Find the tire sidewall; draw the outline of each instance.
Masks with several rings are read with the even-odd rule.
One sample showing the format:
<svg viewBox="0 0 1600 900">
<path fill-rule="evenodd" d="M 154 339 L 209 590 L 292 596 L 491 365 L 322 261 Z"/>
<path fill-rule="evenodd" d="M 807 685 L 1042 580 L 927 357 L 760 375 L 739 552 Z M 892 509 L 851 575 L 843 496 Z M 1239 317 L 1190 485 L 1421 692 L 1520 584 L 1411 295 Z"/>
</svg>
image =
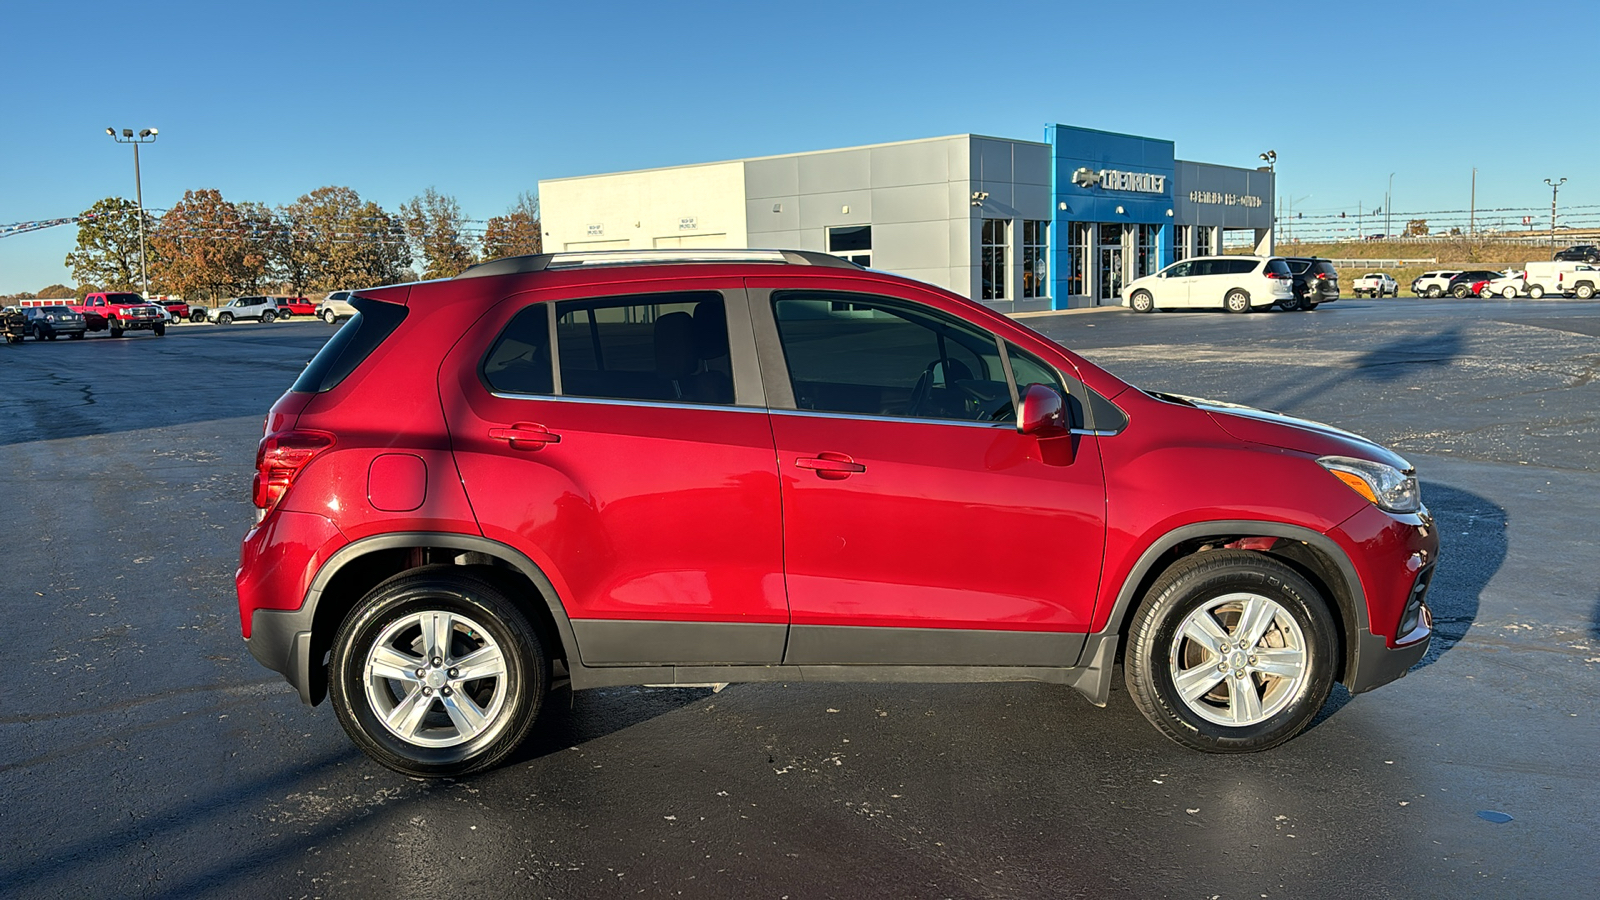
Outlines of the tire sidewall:
<svg viewBox="0 0 1600 900">
<path fill-rule="evenodd" d="M 1238 313 L 1246 313 L 1250 311 L 1249 295 L 1242 290 L 1236 289 L 1229 292 L 1225 297 L 1225 307 L 1229 312 Z"/>
<path fill-rule="evenodd" d="M 385 766 L 407 774 L 422 776 L 459 775 L 491 767 L 523 741 L 541 704 L 549 680 L 548 663 L 525 616 L 484 583 L 441 576 L 404 578 L 378 587 L 350 613 L 336 635 L 329 659 L 329 695 L 339 720 L 358 747 Z M 500 648 L 506 665 L 506 696 L 499 720 L 489 730 L 469 742 L 441 748 L 415 746 L 390 733 L 370 705 L 365 690 L 364 662 L 375 640 L 395 619 L 425 610 L 443 610 L 472 618 Z"/>
<path fill-rule="evenodd" d="M 1136 619 L 1128 651 L 1126 678 L 1141 710 L 1162 731 L 1186 746 L 1209 752 L 1244 752 L 1267 749 L 1287 741 L 1304 729 L 1322 708 L 1332 688 L 1337 650 L 1335 627 L 1331 614 L 1312 586 L 1292 570 L 1252 551 L 1213 551 L 1218 564 L 1187 568 L 1175 578 L 1164 577 L 1157 582 Z M 1306 640 L 1310 668 L 1297 697 L 1274 716 L 1254 725 L 1239 727 L 1218 725 L 1195 714 L 1181 699 L 1174 684 L 1170 664 L 1171 647 L 1177 628 L 1192 611 L 1220 595 L 1238 592 L 1255 593 L 1275 601 L 1297 621 Z M 1180 572 L 1181 563 L 1168 574 Z"/>
<path fill-rule="evenodd" d="M 1148 292 L 1140 291 L 1134 294 L 1130 300 L 1131 305 L 1134 311 L 1142 313 L 1147 313 L 1153 311 L 1153 298 Z"/>
</svg>

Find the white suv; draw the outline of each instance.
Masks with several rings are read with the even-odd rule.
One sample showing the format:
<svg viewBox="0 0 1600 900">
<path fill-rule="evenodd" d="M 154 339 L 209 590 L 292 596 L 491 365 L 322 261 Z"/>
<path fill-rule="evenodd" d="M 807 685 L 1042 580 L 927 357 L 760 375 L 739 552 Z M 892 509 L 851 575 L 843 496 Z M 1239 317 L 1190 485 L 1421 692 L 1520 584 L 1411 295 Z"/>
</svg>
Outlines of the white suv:
<svg viewBox="0 0 1600 900">
<path fill-rule="evenodd" d="M 277 318 L 287 316 L 278 309 L 275 298 L 263 296 L 237 297 L 225 305 L 207 310 L 207 316 L 210 321 L 224 325 L 230 324 L 237 320 L 257 320 L 263 323 L 271 323 Z"/>
<path fill-rule="evenodd" d="M 352 292 L 347 290 L 333 291 L 319 304 L 316 310 L 316 315 L 328 324 L 333 325 L 340 319 L 355 315 L 356 311 L 349 301 Z"/>
<path fill-rule="evenodd" d="M 1423 273 L 1412 282 L 1412 290 L 1415 295 L 1420 297 L 1439 298 L 1448 290 L 1450 280 L 1462 270 L 1437 270 Z"/>
<path fill-rule="evenodd" d="M 1156 308 L 1222 308 L 1230 312 L 1243 313 L 1293 299 L 1293 277 L 1286 261 L 1278 257 L 1241 256 L 1195 257 L 1177 262 L 1156 273 L 1130 282 L 1122 291 L 1122 303 L 1138 312 L 1150 312 Z"/>
</svg>

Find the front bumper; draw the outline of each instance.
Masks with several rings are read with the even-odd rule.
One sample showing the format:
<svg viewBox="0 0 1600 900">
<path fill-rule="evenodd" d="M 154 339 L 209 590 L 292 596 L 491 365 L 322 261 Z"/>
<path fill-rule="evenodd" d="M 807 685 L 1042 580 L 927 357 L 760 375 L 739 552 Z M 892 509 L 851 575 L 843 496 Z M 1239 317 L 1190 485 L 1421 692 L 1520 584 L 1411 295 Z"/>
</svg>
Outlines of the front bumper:
<svg viewBox="0 0 1600 900">
<path fill-rule="evenodd" d="M 1370 505 L 1329 533 L 1344 549 L 1356 569 L 1366 609 L 1366 627 L 1354 627 L 1344 682 L 1352 694 L 1368 691 L 1398 679 L 1425 656 L 1431 642 L 1432 616 L 1426 604 L 1426 593 L 1436 571 L 1440 539 L 1430 514 L 1392 515 Z"/>
</svg>

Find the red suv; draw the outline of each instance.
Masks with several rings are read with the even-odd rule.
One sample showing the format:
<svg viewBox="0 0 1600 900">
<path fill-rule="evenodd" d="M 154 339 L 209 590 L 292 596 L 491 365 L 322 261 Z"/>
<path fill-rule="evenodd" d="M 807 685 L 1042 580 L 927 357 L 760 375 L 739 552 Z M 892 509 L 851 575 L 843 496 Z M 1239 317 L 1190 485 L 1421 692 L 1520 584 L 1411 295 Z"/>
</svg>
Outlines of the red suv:
<svg viewBox="0 0 1600 900">
<path fill-rule="evenodd" d="M 1200 751 L 1258 751 L 1292 738 L 1319 712 L 1336 680 L 1358 693 L 1400 678 L 1427 650 L 1432 625 L 1425 602 L 1439 541 L 1407 461 L 1350 432 L 1252 409 L 1138 390 L 1016 322 L 933 286 L 802 251 L 539 255 L 486 262 L 450 280 L 358 291 L 357 310 L 268 414 L 253 490 L 259 520 L 244 538 L 237 584 L 243 630 L 253 656 L 286 677 L 313 706 L 327 696 L 354 743 L 380 763 L 415 776 L 458 774 L 494 766 L 526 736 L 552 686 L 693 685 L 745 681 L 1053 682 L 1072 686 L 1103 706 L 1119 660 L 1136 706 L 1169 738 Z"/>
</svg>

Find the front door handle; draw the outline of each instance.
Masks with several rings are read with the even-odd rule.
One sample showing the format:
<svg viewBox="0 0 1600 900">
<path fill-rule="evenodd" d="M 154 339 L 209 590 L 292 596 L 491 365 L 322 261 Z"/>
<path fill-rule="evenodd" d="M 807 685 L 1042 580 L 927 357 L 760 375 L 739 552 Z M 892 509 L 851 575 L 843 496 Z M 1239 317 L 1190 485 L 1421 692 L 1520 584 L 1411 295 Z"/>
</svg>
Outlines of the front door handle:
<svg viewBox="0 0 1600 900">
<path fill-rule="evenodd" d="M 823 452 L 814 457 L 800 457 L 795 460 L 795 465 L 800 468 L 812 470 L 821 478 L 832 480 L 841 480 L 848 477 L 852 474 L 864 472 L 867 467 L 856 462 L 846 454 L 834 452 Z"/>
<path fill-rule="evenodd" d="M 527 450 L 537 450 L 548 444 L 559 443 L 561 439 L 560 435 L 548 431 L 544 426 L 533 423 L 517 423 L 510 427 L 497 427 L 488 429 L 488 435 L 491 439 L 508 441 L 512 449 Z"/>
</svg>

